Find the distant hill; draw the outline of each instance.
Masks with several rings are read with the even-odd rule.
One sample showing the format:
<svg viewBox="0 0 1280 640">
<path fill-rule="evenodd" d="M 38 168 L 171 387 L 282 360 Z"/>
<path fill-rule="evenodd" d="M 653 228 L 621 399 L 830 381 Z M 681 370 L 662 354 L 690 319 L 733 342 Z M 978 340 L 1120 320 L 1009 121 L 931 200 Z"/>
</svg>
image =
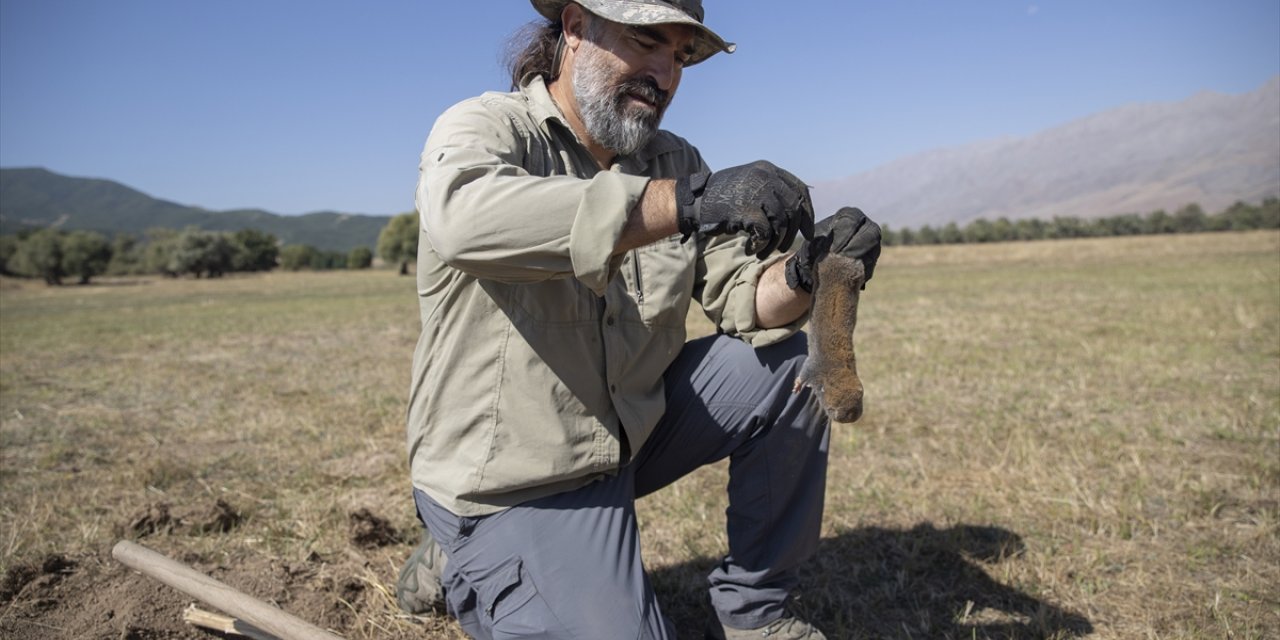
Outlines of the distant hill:
<svg viewBox="0 0 1280 640">
<path fill-rule="evenodd" d="M 1203 92 L 1179 102 L 1129 105 L 1095 114 L 1027 137 L 992 140 L 915 154 L 847 178 L 817 183 L 812 194 L 820 217 L 845 204 L 860 206 L 875 219 L 896 228 L 966 223 L 978 218 L 1051 218 L 1059 215 L 1086 218 L 1177 209 L 1194 201 L 1212 214 L 1239 200 L 1254 203 L 1280 194 L 1280 79 L 1279 75 L 1255 91 L 1237 96 Z M 325 212 L 287 217 L 256 209 L 212 211 L 161 200 L 110 180 L 69 177 L 38 168 L 0 169 L 0 233 L 10 233 L 24 226 L 57 226 L 62 228 L 137 233 L 153 227 L 181 228 L 192 225 L 209 230 L 236 230 L 250 226 L 273 234 L 286 243 L 309 244 L 326 250 L 346 250 L 359 245 L 372 247 L 389 217 Z"/>
<path fill-rule="evenodd" d="M 358 246 L 375 247 L 378 235 L 390 218 L 379 216 L 322 212 L 296 216 L 284 216 L 257 209 L 211 211 L 158 199 L 119 183 L 108 180 L 64 176 L 41 168 L 0 169 L 0 233 L 12 233 L 22 228 L 35 226 L 95 230 L 111 235 L 118 233 L 138 234 L 155 227 L 179 229 L 192 226 L 208 230 L 230 231 L 252 228 L 273 234 L 285 244 L 307 244 L 325 250 L 346 251 Z"/>
<path fill-rule="evenodd" d="M 1280 79 L 1278 75 L 1259 89 L 1241 96 L 1202 92 L 1180 102 L 1130 105 L 1092 115 L 1027 137 L 994 140 L 913 155 L 851 177 L 816 184 L 812 195 L 820 217 L 847 203 L 862 207 L 872 218 L 895 227 L 965 223 L 978 218 L 1050 218 L 1056 215 L 1090 218 L 1126 213 L 1145 214 L 1161 208 L 1171 212 L 1193 201 L 1214 213 L 1239 200 L 1255 203 L 1268 196 L 1280 196 Z"/>
</svg>

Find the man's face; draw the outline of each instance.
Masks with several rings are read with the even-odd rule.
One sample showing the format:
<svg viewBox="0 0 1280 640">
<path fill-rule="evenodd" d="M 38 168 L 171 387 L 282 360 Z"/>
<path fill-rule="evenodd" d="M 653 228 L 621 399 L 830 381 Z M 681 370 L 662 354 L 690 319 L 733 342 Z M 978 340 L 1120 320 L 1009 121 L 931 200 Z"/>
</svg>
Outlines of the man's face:
<svg viewBox="0 0 1280 640">
<path fill-rule="evenodd" d="M 626 26 L 591 16 L 586 27 L 587 37 L 578 52 L 573 71 L 573 86 L 579 112 L 589 135 L 600 145 L 621 155 L 633 153 L 644 146 L 657 131 L 663 115 L 679 83 L 685 61 L 691 52 L 694 33 L 691 27 L 675 25 Z"/>
</svg>

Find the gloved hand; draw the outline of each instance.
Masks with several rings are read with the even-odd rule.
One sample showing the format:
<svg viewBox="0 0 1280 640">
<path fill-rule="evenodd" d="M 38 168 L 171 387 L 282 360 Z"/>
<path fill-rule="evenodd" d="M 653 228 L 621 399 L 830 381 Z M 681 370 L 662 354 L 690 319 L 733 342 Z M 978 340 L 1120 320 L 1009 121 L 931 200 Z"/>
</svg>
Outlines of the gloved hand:
<svg viewBox="0 0 1280 640">
<path fill-rule="evenodd" d="M 807 186 L 795 176 L 766 161 L 755 162 L 710 173 L 705 172 L 678 179 L 676 183 L 679 228 L 686 240 L 695 233 L 707 236 L 744 232 L 748 234 L 747 251 L 762 259 L 779 247 L 788 247 L 799 231 L 806 238 L 812 237 L 814 213 Z"/>
<path fill-rule="evenodd" d="M 818 261 L 830 251 L 862 261 L 865 269 L 864 287 L 871 278 L 881 250 L 881 231 L 879 225 L 872 221 L 858 208 L 844 207 L 831 216 L 815 224 L 814 238 L 803 243 L 786 264 L 785 276 L 788 286 L 793 289 L 800 288 L 807 292 L 813 292 L 813 274 Z"/>
</svg>

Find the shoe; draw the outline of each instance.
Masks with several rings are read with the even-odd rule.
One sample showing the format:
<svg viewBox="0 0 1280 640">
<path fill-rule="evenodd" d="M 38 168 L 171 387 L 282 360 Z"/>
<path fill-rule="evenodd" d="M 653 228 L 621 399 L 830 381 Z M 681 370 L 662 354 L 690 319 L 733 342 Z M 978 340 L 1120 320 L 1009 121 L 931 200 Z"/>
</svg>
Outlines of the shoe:
<svg viewBox="0 0 1280 640">
<path fill-rule="evenodd" d="M 400 572 L 396 586 L 396 596 L 399 607 L 407 613 L 417 615 L 424 614 L 432 610 L 443 611 L 445 606 L 445 591 L 441 581 L 447 558 L 430 533 L 424 527 L 420 543 L 411 554 Z"/>
<path fill-rule="evenodd" d="M 717 620 L 713 620 L 708 637 L 714 640 L 757 640 L 763 638 L 771 640 L 826 640 L 826 636 L 810 624 L 793 616 L 786 616 L 760 628 L 745 630 L 724 626 Z"/>
</svg>

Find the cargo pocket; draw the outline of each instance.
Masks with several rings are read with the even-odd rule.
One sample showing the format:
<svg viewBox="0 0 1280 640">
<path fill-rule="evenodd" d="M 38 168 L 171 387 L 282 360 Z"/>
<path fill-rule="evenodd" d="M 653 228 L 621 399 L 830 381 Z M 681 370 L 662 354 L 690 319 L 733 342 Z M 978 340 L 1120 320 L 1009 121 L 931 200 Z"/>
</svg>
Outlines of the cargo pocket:
<svg viewBox="0 0 1280 640">
<path fill-rule="evenodd" d="M 478 602 L 495 638 L 566 638 L 565 631 L 538 592 L 531 578 L 524 569 L 522 560 L 518 557 L 512 557 L 503 561 L 478 580 L 477 591 Z"/>
</svg>

